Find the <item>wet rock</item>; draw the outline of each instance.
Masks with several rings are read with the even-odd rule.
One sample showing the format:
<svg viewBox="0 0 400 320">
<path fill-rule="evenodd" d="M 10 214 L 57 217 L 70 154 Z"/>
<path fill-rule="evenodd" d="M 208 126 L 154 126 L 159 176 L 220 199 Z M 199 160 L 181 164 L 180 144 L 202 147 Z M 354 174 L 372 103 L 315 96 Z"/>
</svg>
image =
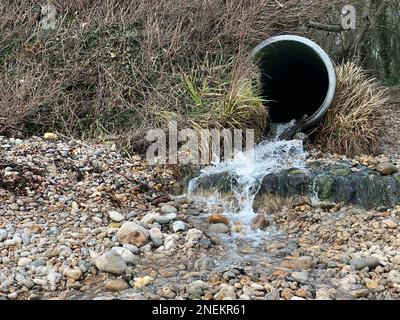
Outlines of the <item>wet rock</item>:
<svg viewBox="0 0 400 320">
<path fill-rule="evenodd" d="M 216 223 L 209 226 L 209 231 L 213 233 L 229 233 L 230 229 L 229 227 L 222 223 Z"/>
<path fill-rule="evenodd" d="M 210 257 L 207 256 L 197 259 L 194 264 L 194 269 L 197 270 L 205 270 L 212 269 L 215 267 L 215 263 L 213 259 Z"/>
<path fill-rule="evenodd" d="M 128 221 L 128 222 L 123 223 L 123 224 L 119 230 L 118 229 L 117 236 L 118 238 L 121 243 L 125 243 L 132 244 L 138 247 L 140 247 L 144 245 L 148 242 L 149 237 L 149 233 L 148 230 L 141 226 L 133 222 Z"/>
<path fill-rule="evenodd" d="M 211 242 L 209 239 L 203 238 L 204 239 L 200 239 L 199 242 L 200 247 L 205 248 L 203 249 L 208 249 L 210 248 L 212 243 Z"/>
<path fill-rule="evenodd" d="M 266 214 L 262 213 L 258 213 L 251 223 L 251 228 L 254 230 L 260 229 L 261 230 L 265 230 L 270 224 L 270 222 L 267 217 Z"/>
<path fill-rule="evenodd" d="M 295 207 L 307 205 L 307 206 L 311 206 L 311 201 L 309 197 L 301 196 L 297 196 L 292 199 L 292 206 Z"/>
<path fill-rule="evenodd" d="M 227 217 L 225 215 L 219 214 L 214 213 L 209 216 L 208 220 L 210 224 L 215 224 L 219 223 L 222 224 L 229 225 L 229 221 Z"/>
<path fill-rule="evenodd" d="M 376 170 L 381 174 L 384 175 L 390 175 L 398 172 L 398 168 L 393 164 L 389 162 L 385 162 L 387 163 L 382 163 L 376 166 Z"/>
<path fill-rule="evenodd" d="M 109 251 L 97 258 L 95 263 L 97 268 L 101 271 L 102 271 L 117 275 L 124 274 L 127 267 L 126 263 L 124 261 L 120 255 L 115 251 Z"/>
<path fill-rule="evenodd" d="M 200 280 L 196 280 L 188 285 L 187 288 L 187 292 L 190 294 L 191 298 L 195 298 L 200 299 L 200 298 L 203 293 L 203 291 L 208 289 L 209 287 L 209 285 L 205 282 Z"/>
</svg>

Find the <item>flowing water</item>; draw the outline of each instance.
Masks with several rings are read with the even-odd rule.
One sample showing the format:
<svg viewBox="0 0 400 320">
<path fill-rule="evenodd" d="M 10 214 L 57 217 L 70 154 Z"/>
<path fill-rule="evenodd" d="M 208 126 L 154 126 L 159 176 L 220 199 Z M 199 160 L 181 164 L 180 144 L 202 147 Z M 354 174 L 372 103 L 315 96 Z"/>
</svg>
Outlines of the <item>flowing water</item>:
<svg viewBox="0 0 400 320">
<path fill-rule="evenodd" d="M 246 243 L 255 246 L 262 244 L 266 238 L 271 238 L 271 236 L 279 236 L 279 230 L 274 226 L 268 227 L 267 230 L 252 230 L 251 223 L 256 215 L 253 209 L 253 205 L 254 199 L 260 188 L 264 177 L 271 173 L 276 173 L 286 169 L 296 168 L 301 169 L 305 167 L 306 153 L 304 150 L 302 141 L 298 140 L 280 141 L 277 138 L 288 128 L 294 125 L 294 122 L 283 124 L 278 124 L 273 127 L 274 132 L 269 139 L 258 144 L 254 149 L 236 154 L 233 159 L 225 162 L 220 162 L 203 169 L 199 176 L 190 181 L 188 188 L 189 196 L 198 200 L 204 201 L 211 207 L 217 204 L 223 205 L 224 209 L 224 213 L 229 219 L 232 225 L 240 225 L 240 232 L 233 232 L 228 236 L 221 236 L 227 241 L 224 243 L 234 251 L 237 250 L 237 243 Z M 204 178 L 211 178 L 221 176 L 222 172 L 236 177 L 236 183 L 231 186 L 231 190 L 233 195 L 233 199 L 227 200 L 219 194 L 215 193 L 206 197 L 201 197 L 196 194 L 200 181 L 204 181 Z"/>
</svg>

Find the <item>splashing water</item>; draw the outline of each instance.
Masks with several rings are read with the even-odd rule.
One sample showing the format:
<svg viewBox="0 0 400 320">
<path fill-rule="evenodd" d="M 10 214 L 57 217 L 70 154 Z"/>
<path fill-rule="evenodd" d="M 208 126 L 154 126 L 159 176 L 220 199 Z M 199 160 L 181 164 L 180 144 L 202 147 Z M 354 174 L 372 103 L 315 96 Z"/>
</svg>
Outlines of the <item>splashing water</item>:
<svg viewBox="0 0 400 320">
<path fill-rule="evenodd" d="M 247 237 L 259 234 L 259 230 L 254 232 L 251 230 L 250 225 L 255 216 L 253 209 L 253 205 L 254 199 L 260 189 L 263 178 L 270 173 L 276 173 L 284 170 L 293 168 L 302 169 L 305 167 L 306 154 L 301 140 L 278 141 L 277 138 L 284 130 L 293 125 L 293 121 L 289 123 L 275 126 L 273 136 L 268 140 L 262 142 L 253 149 L 246 152 L 240 152 L 231 160 L 224 162 L 217 163 L 202 170 L 199 176 L 190 181 L 188 188 L 189 194 L 195 194 L 200 182 L 206 177 L 218 176 L 222 173 L 231 174 L 236 177 L 236 183 L 232 186 L 232 190 L 234 197 L 234 201 L 229 203 L 225 203 L 216 195 L 205 200 L 211 205 L 219 202 L 224 204 L 225 212 L 234 223 L 238 222 L 245 227 L 245 233 Z"/>
</svg>

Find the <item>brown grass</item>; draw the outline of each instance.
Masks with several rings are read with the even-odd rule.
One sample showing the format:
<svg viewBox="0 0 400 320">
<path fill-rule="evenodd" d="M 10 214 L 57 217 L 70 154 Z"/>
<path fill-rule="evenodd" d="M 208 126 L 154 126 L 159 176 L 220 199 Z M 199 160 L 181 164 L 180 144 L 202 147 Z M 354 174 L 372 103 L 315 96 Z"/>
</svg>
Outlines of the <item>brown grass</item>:
<svg viewBox="0 0 400 320">
<path fill-rule="evenodd" d="M 317 143 L 320 143 L 324 151 L 351 156 L 376 153 L 379 149 L 378 140 L 381 130 L 380 114 L 387 102 L 387 93 L 379 84 L 376 79 L 368 77 L 361 68 L 352 62 L 348 62 L 337 67 L 337 87 L 334 101 L 327 114 L 316 130 L 315 136 Z"/>
<path fill-rule="evenodd" d="M 121 143 L 140 149 L 143 140 L 143 131 L 149 128 L 162 127 L 171 119 L 175 119 L 181 127 L 200 123 L 204 126 L 257 127 L 257 134 L 261 135 L 266 122 L 264 109 L 260 108 L 260 102 L 251 90 L 247 72 L 237 72 L 244 69 L 246 53 L 258 43 L 271 35 L 284 32 L 299 33 L 298 28 L 305 21 L 314 20 L 331 11 L 334 4 L 343 2 L 336 0 L 327 5 L 325 0 L 313 1 L 313 11 L 308 4 L 289 0 L 194 0 L 189 2 L 184 0 L 108 0 L 50 1 L 58 10 L 56 30 L 44 31 L 39 27 L 40 7 L 35 0 L 9 0 L 0 2 L 0 134 L 20 130 L 28 134 L 56 131 L 66 135 L 82 138 L 109 139 L 113 137 Z M 202 105 L 197 104 L 189 93 L 186 79 L 195 73 L 194 87 L 199 88 L 206 81 L 209 92 L 215 94 L 214 98 L 206 97 Z"/>
</svg>

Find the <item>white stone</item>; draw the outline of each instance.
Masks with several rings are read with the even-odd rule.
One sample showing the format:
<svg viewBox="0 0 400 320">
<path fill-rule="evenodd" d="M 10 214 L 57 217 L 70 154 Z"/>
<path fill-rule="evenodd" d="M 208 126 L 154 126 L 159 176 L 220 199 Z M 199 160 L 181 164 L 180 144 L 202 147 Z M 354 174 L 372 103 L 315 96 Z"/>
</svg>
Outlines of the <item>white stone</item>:
<svg viewBox="0 0 400 320">
<path fill-rule="evenodd" d="M 109 215 L 110 219 L 116 222 L 120 222 L 126 219 L 125 218 L 123 215 L 116 211 L 111 211 L 110 213 L 109 211 Z"/>
<path fill-rule="evenodd" d="M 179 221 L 175 221 L 172 226 L 174 232 L 183 231 L 186 229 L 186 225 L 182 221 L 178 220 Z"/>
</svg>

